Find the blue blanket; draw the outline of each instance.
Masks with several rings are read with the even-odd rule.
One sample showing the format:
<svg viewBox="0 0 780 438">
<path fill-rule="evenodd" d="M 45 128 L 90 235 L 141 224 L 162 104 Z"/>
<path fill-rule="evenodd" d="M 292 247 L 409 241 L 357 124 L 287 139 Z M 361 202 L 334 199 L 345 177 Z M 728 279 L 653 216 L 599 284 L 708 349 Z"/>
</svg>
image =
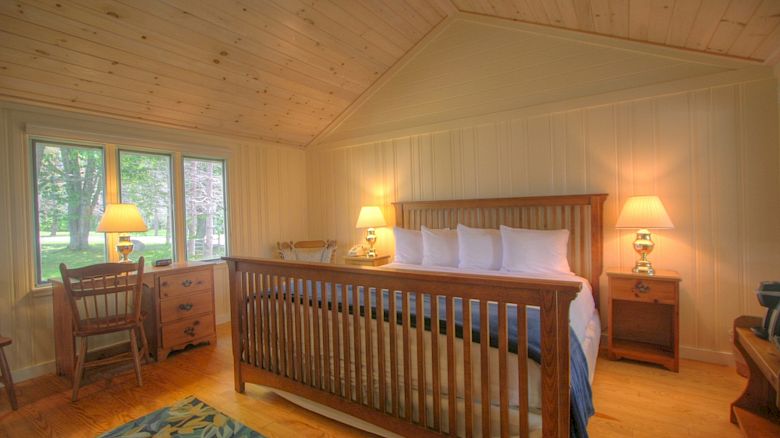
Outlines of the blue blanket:
<svg viewBox="0 0 780 438">
<path fill-rule="evenodd" d="M 570 438 L 588 438 L 587 425 L 589 419 L 594 413 L 587 360 L 576 335 L 570 327 L 570 403 L 571 407 L 570 424 Z M 526 307 L 527 323 L 528 357 L 536 362 L 541 364 L 540 313 L 538 308 Z M 517 354 L 517 306 L 507 306 L 508 348 L 510 352 Z M 488 303 L 489 345 L 494 348 L 498 348 L 498 303 Z M 480 322 L 480 309 L 479 302 L 471 302 L 472 332 L 472 342 L 480 342 L 481 337 Z M 462 300 L 455 299 L 454 309 L 455 317 L 455 331 L 458 338 L 463 338 L 463 329 Z M 446 334 L 446 298 L 440 296 L 438 299 L 440 334 Z M 431 325 L 430 295 L 425 294 L 423 306 L 423 323 L 426 330 L 430 331 Z M 417 328 L 416 301 L 416 294 L 410 294 L 409 310 L 411 328 Z M 403 324 L 402 306 L 402 294 L 396 294 L 396 324 Z M 370 291 L 370 306 L 372 319 L 377 319 L 376 294 L 373 287 Z M 389 294 L 382 294 L 384 311 L 383 320 L 389 323 Z M 354 310 L 352 299 L 352 287 L 347 286 L 347 303 L 350 315 Z M 359 313 L 365 316 L 364 295 L 361 287 L 359 295 Z M 343 308 L 341 287 L 338 287 L 336 293 L 339 311 Z M 326 294 L 327 308 L 331 308 L 332 289 L 328 286 Z M 321 304 L 322 290 L 317 290 L 318 300 Z"/>
</svg>

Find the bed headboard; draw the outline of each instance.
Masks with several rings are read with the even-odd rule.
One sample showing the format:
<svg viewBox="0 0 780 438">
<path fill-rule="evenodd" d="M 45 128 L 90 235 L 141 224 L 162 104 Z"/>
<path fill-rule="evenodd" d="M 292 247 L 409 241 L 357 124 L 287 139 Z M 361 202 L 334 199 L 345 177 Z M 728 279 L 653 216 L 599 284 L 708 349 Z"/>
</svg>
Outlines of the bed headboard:
<svg viewBox="0 0 780 438">
<path fill-rule="evenodd" d="M 592 287 L 595 304 L 599 305 L 599 279 L 603 269 L 603 204 L 608 194 L 586 194 L 579 195 L 545 196 L 487 199 L 395 202 L 395 226 L 408 229 L 420 229 L 422 225 L 432 228 L 454 228 L 459 224 L 476 228 L 497 228 L 501 225 L 517 228 L 540 229 L 568 229 L 570 233 L 568 256 L 570 266 L 576 274 L 589 280 Z"/>
</svg>

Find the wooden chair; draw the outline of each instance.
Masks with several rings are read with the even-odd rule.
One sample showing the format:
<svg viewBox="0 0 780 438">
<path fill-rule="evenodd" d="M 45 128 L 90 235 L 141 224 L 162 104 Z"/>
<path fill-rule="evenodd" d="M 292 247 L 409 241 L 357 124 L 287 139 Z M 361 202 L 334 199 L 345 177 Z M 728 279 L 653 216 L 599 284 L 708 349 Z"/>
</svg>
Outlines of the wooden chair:
<svg viewBox="0 0 780 438">
<path fill-rule="evenodd" d="M 315 240 L 311 241 L 302 241 L 292 242 L 294 241 L 277 242 L 277 248 L 279 256 L 285 260 L 311 261 L 328 263 L 332 262 L 333 256 L 337 247 L 336 240 Z"/>
<path fill-rule="evenodd" d="M 74 331 L 73 336 L 81 340 L 74 374 L 72 400 L 76 402 L 82 376 L 85 368 L 132 360 L 134 364 L 138 385 L 142 386 L 140 360 L 148 354 L 148 346 L 143 324 L 141 309 L 143 286 L 144 259 L 142 256 L 137 263 L 104 263 L 76 269 L 68 269 L 64 263 L 60 265 L 64 288 L 69 299 L 74 320 Z M 87 362 L 87 340 L 89 336 L 100 335 L 128 330 L 130 337 L 130 349 L 129 353 Z M 138 349 L 137 336 L 141 336 L 142 348 Z M 131 281 L 132 274 L 136 277 Z"/>
<path fill-rule="evenodd" d="M 10 338 L 0 336 L 0 372 L 2 372 L 2 380 L 6 390 L 12 409 L 17 411 L 18 407 L 13 381 L 5 354 L 4 348 L 13 342 Z"/>
</svg>

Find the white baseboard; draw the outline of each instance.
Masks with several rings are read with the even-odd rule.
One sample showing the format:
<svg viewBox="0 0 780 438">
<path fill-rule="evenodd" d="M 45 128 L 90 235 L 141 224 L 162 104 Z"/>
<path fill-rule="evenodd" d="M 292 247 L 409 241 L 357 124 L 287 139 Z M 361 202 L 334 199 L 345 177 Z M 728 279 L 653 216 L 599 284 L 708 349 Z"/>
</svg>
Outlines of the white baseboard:
<svg viewBox="0 0 780 438">
<path fill-rule="evenodd" d="M 692 347 L 680 346 L 680 354 L 681 358 L 688 359 L 734 367 L 735 365 L 735 361 L 732 352 L 727 352 L 708 350 Z"/>
<path fill-rule="evenodd" d="M 223 315 L 217 314 L 215 317 L 215 321 L 217 325 L 218 325 L 229 322 L 230 320 L 230 315 L 229 313 L 227 314 L 221 314 Z"/>
<path fill-rule="evenodd" d="M 55 363 L 52 359 L 52 361 L 45 362 L 24 368 L 15 370 L 14 369 L 11 373 L 14 383 L 17 383 L 34 378 L 47 374 L 55 373 Z M 1 383 L 0 387 L 4 387 Z"/>
</svg>

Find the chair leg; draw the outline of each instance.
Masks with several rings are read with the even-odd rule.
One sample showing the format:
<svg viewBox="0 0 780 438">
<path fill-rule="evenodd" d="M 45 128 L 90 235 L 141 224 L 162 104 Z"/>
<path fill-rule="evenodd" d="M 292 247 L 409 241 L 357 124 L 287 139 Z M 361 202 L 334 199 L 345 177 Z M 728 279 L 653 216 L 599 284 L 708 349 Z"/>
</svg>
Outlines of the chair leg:
<svg viewBox="0 0 780 438">
<path fill-rule="evenodd" d="M 144 362 L 145 364 L 149 364 L 151 362 L 150 357 L 151 352 L 149 351 L 149 347 L 148 342 L 143 324 L 142 322 L 138 327 L 139 329 L 142 345 L 142 350 Z"/>
<path fill-rule="evenodd" d="M 73 384 L 72 401 L 77 401 L 81 381 L 85 366 L 87 350 L 87 337 L 81 338 L 79 355 L 78 355 L 76 363 L 76 368 L 73 377 Z"/>
<path fill-rule="evenodd" d="M 138 386 L 142 386 L 142 381 L 140 365 L 140 357 L 141 353 L 138 349 L 137 341 L 136 332 L 135 328 L 129 330 L 130 338 L 131 350 L 131 354 L 133 359 L 137 380 Z"/>
<path fill-rule="evenodd" d="M 14 388 L 13 381 L 3 348 L 0 348 L 0 370 L 2 373 L 3 381 L 6 391 L 8 395 L 9 401 L 13 410 L 17 410 L 18 406 Z"/>
</svg>

